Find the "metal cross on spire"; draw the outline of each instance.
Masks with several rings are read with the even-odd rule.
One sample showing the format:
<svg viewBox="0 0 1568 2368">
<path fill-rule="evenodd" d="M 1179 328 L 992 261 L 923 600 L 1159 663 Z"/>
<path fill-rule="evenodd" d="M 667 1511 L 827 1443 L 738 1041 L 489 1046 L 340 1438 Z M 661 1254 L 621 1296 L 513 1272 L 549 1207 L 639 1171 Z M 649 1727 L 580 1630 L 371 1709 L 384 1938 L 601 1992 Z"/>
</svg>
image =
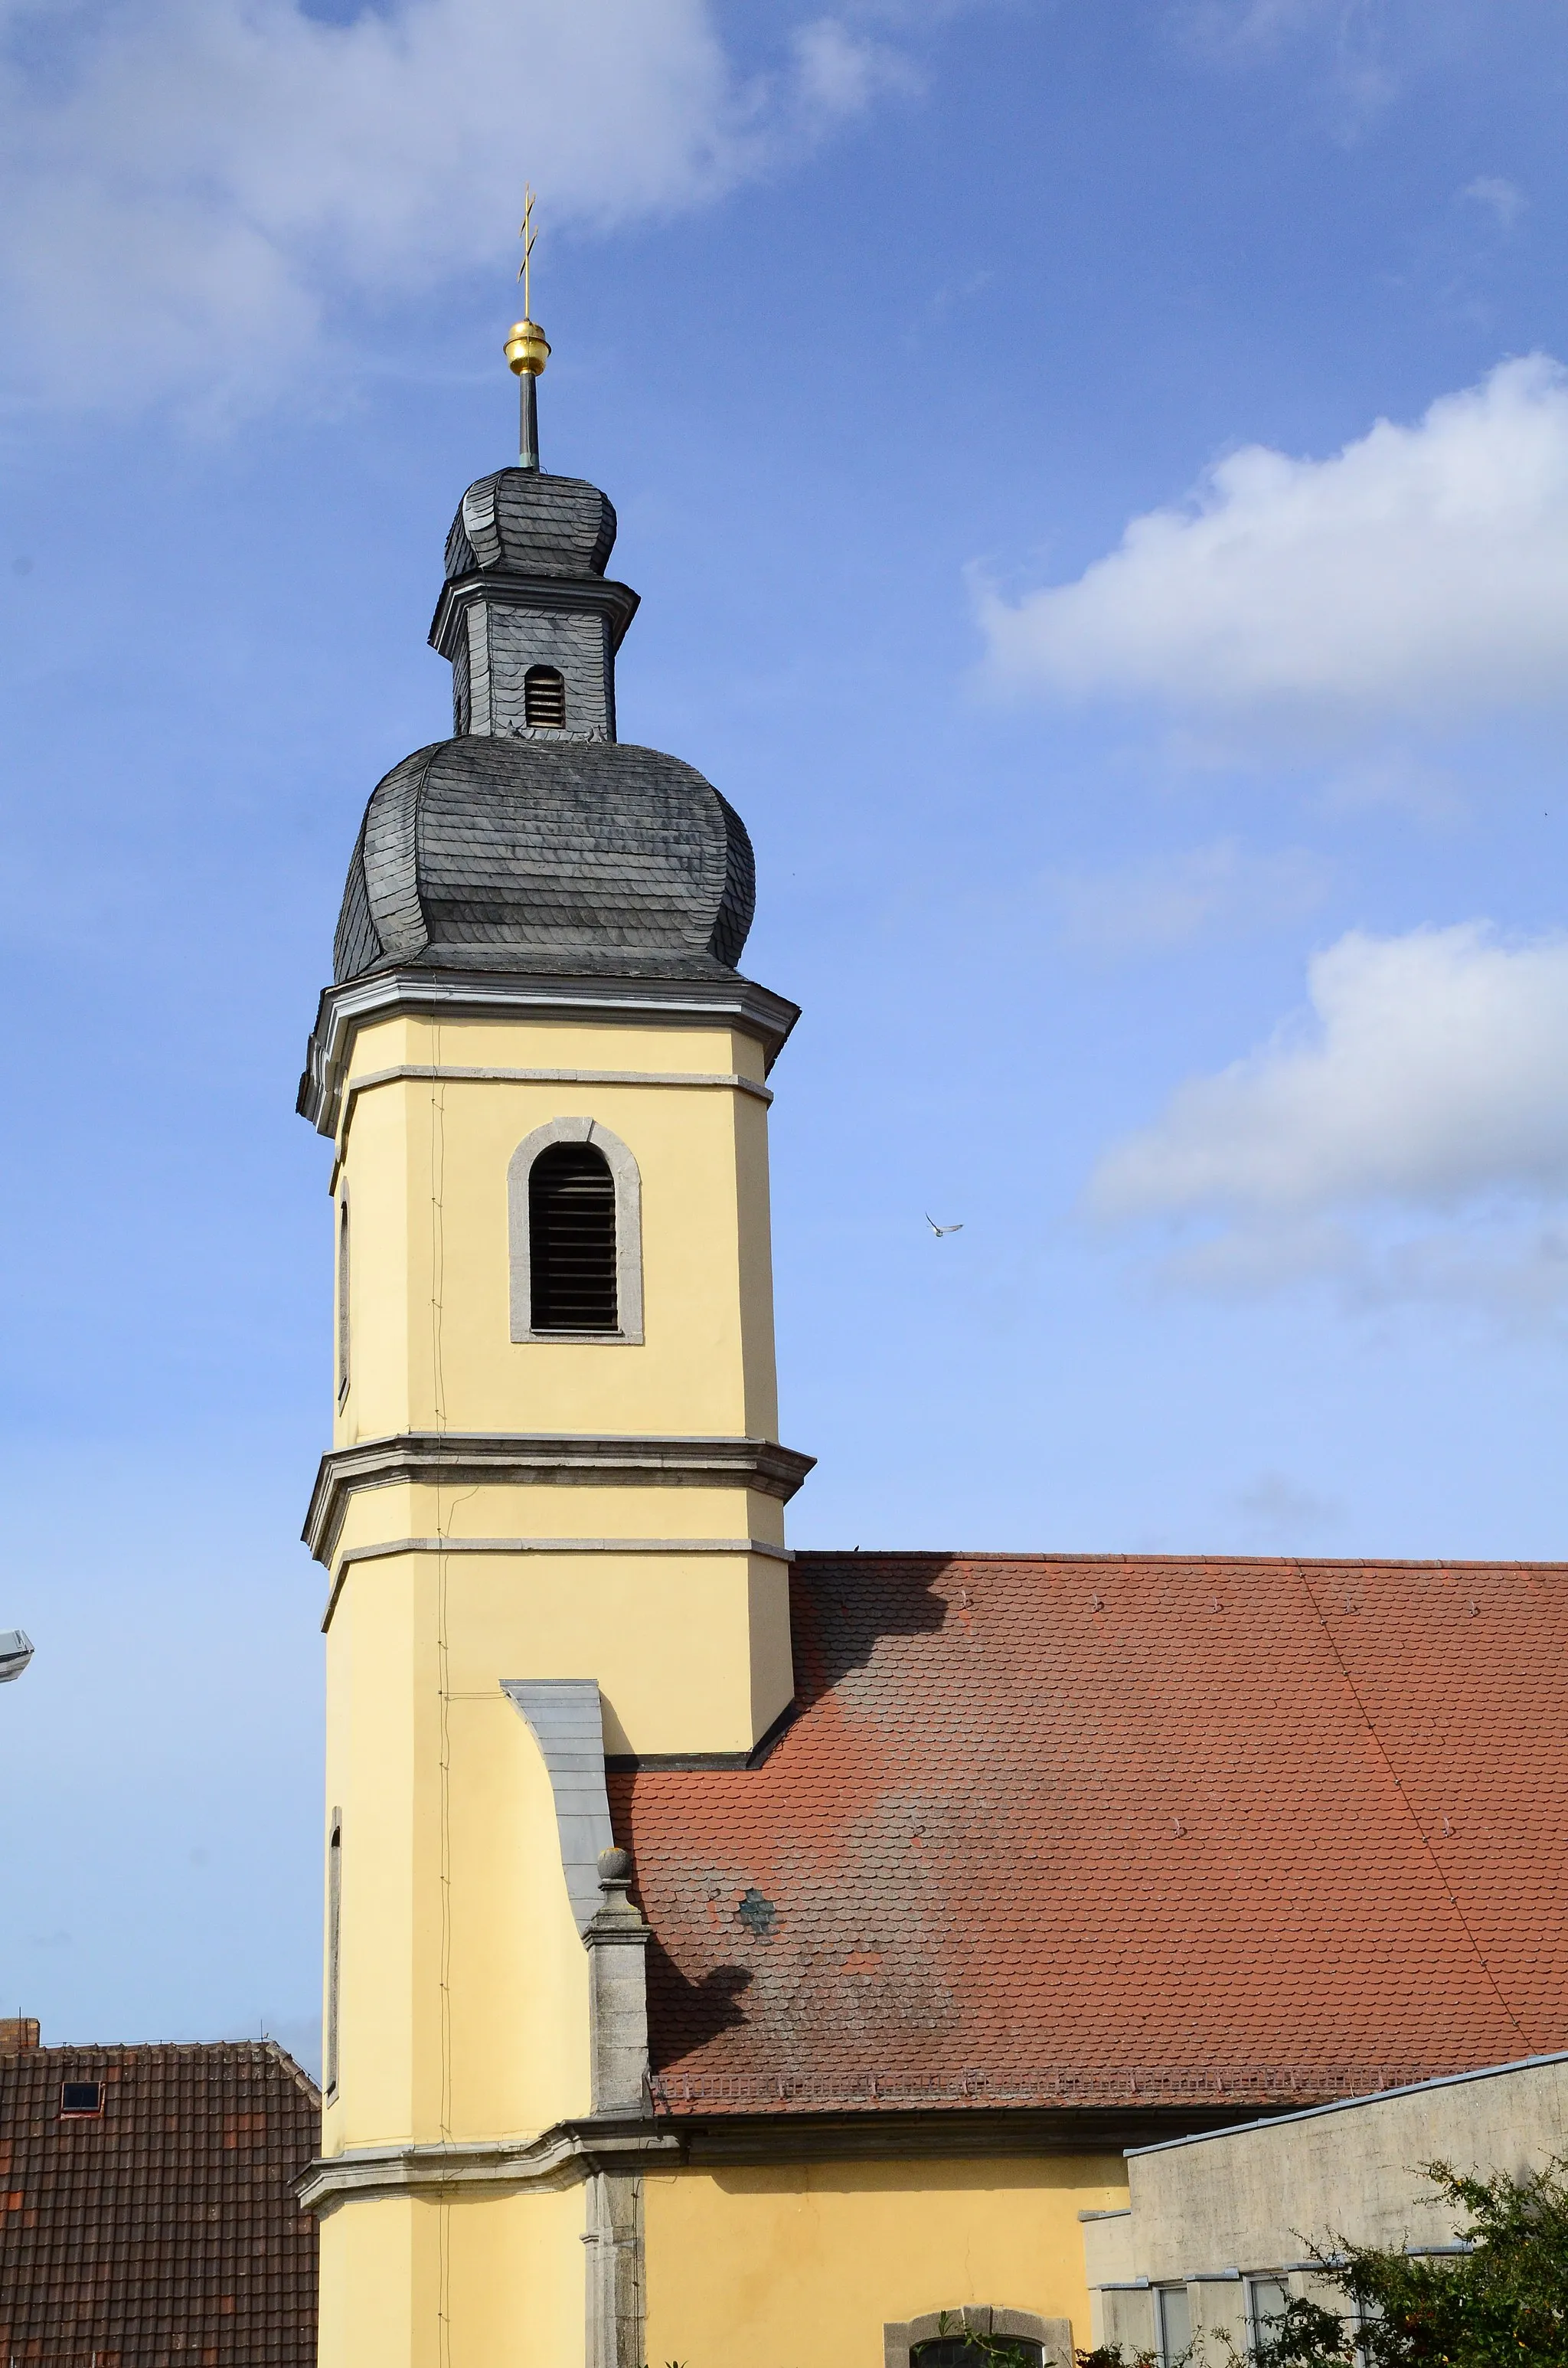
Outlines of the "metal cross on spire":
<svg viewBox="0 0 1568 2368">
<path fill-rule="evenodd" d="M 530 271 L 531 256 L 537 235 L 532 223 L 534 199 L 530 185 L 526 183 L 523 219 L 518 234 L 523 244 L 522 258 L 517 275 L 524 289 L 524 313 L 527 317 L 531 312 L 530 287 Z"/>
<path fill-rule="evenodd" d="M 519 381 L 519 468 L 532 472 L 540 471 L 536 381 L 545 367 L 551 349 L 540 327 L 531 318 L 531 256 L 537 234 L 533 226 L 534 196 L 530 185 L 526 184 L 523 218 L 518 233 L 524 249 L 517 276 L 524 289 L 524 317 L 513 324 L 505 347 L 506 358 Z"/>
</svg>

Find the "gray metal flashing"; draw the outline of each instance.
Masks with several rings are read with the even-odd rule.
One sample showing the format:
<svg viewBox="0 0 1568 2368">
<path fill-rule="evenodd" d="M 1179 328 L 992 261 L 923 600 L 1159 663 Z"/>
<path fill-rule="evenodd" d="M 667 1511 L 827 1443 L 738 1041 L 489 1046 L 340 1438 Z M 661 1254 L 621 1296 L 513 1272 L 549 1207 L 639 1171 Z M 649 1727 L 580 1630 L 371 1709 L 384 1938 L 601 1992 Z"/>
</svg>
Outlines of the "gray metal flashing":
<svg viewBox="0 0 1568 2368">
<path fill-rule="evenodd" d="M 609 2121 L 601 2133 L 586 2119 L 559 2124 L 529 2140 L 489 2142 L 432 2142 L 357 2148 L 312 2161 L 295 2189 L 302 2212 L 317 2212 L 356 2197 L 413 2192 L 430 2193 L 574 2185 L 606 2169 L 668 2168 L 682 2157 L 683 2140 L 668 2131 Z"/>
<path fill-rule="evenodd" d="M 563 1116 L 535 1128 L 514 1150 L 507 1169 L 510 1338 L 514 1343 L 562 1344 L 588 1339 L 603 1345 L 643 1345 L 641 1174 L 634 1156 L 622 1139 L 591 1117 Z M 613 1334 L 585 1334 L 542 1331 L 533 1327 L 530 1228 L 530 1171 L 542 1152 L 561 1142 L 588 1144 L 597 1151 L 609 1169 L 614 1184 L 617 1329 Z"/>
<path fill-rule="evenodd" d="M 457 974 L 436 968 L 376 970 L 331 985 L 321 995 L 297 1101 L 297 1110 L 330 1139 L 337 1133 L 340 1100 L 358 1027 L 391 1018 L 414 1014 L 433 1019 L 579 1019 L 619 1025 L 738 1029 L 761 1045 L 768 1070 L 799 1017 L 799 1007 L 714 962 L 707 972 L 676 978 L 490 971 Z"/>
<path fill-rule="evenodd" d="M 1331 2100 L 1289 2113 L 1268 2116 L 1123 2150 L 1128 2157 L 1239 2134 L 1278 2127 L 1388 2100 L 1484 2079 L 1490 2079 L 1554 2063 L 1568 2063 L 1568 2050 L 1534 2055 L 1500 2064 Z"/>
<path fill-rule="evenodd" d="M 351 1495 L 358 1489 L 395 1485 L 472 1486 L 475 1485 L 689 1486 L 742 1486 L 788 1502 L 813 1467 L 815 1459 L 769 1440 L 734 1437 L 441 1432 L 411 1432 L 369 1439 L 328 1452 L 321 1458 L 301 1535 L 316 1561 L 330 1565 Z"/>
<path fill-rule="evenodd" d="M 532 1732 L 551 1783 L 565 1884 L 580 1934 L 585 1933 L 600 1908 L 599 1855 L 614 1847 L 605 1776 L 602 1714 L 597 1680 L 593 1679 L 500 1680 L 500 1686 Z"/>
</svg>

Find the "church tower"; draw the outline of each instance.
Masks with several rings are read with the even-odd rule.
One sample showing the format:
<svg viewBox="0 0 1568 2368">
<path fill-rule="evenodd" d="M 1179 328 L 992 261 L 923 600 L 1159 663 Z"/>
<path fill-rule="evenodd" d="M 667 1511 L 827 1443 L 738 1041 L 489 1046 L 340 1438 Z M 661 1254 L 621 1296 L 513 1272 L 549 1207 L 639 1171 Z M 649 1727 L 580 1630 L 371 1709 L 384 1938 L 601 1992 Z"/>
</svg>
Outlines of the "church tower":
<svg viewBox="0 0 1568 2368">
<path fill-rule="evenodd" d="M 752 848 L 738 814 L 689 764 L 618 739 L 614 664 L 638 595 L 607 575 L 617 519 L 602 492 L 539 468 L 532 396 L 549 347 L 523 322 L 507 347 L 524 395 L 521 460 L 471 485 L 452 523 L 430 640 L 453 670 L 453 734 L 397 764 L 371 794 L 353 856 L 299 1104 L 333 1146 L 336 1406 L 304 1533 L 328 1575 L 324 2142 L 305 2198 L 322 2219 L 322 2368 L 642 2368 L 638 2176 L 651 2146 L 642 1962 L 648 1937 L 608 1825 L 606 1767 L 743 1765 L 793 1701 L 783 1508 L 811 1464 L 778 1442 L 767 1186 L 767 1073 L 798 1012 L 738 972 L 755 898 Z"/>
</svg>

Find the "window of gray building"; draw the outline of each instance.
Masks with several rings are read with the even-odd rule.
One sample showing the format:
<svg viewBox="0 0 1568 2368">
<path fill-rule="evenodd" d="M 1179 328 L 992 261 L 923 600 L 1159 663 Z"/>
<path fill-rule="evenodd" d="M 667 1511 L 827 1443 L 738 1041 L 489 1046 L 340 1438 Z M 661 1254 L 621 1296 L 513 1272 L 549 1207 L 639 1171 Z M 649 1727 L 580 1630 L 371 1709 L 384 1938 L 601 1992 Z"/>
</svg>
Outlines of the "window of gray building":
<svg viewBox="0 0 1568 2368">
<path fill-rule="evenodd" d="M 1156 2291 L 1157 2322 L 1161 2368 L 1176 2368 L 1176 2363 L 1185 2361 L 1192 2346 L 1193 2329 L 1190 2298 L 1187 2285 L 1160 2286 Z"/>
<path fill-rule="evenodd" d="M 1248 2279 L 1249 2332 L 1251 2340 L 1256 2344 L 1267 2340 L 1278 2331 L 1278 2322 L 1283 2318 L 1290 2301 L 1290 2286 L 1282 2276 L 1263 2276 Z"/>
</svg>

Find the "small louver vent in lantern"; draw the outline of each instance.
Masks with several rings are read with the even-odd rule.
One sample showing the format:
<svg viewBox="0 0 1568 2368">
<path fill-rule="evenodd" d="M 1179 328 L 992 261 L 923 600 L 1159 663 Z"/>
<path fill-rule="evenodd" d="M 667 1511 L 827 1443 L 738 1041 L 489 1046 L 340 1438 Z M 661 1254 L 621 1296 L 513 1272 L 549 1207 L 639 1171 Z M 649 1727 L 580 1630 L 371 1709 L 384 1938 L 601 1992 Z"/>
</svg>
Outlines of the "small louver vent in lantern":
<svg viewBox="0 0 1568 2368">
<path fill-rule="evenodd" d="M 540 666 L 528 668 L 524 680 L 525 723 L 530 728 L 562 729 L 566 720 L 565 685 L 562 674 L 555 668 Z"/>
</svg>

